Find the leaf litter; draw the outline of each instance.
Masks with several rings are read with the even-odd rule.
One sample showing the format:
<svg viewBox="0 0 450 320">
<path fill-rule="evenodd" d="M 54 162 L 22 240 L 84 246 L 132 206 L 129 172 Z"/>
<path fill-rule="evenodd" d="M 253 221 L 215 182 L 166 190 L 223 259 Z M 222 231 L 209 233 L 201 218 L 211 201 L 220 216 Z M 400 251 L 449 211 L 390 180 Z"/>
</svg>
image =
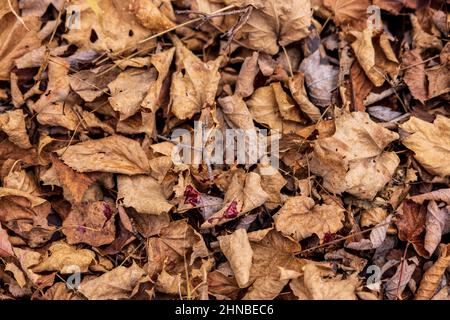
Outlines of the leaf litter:
<svg viewBox="0 0 450 320">
<path fill-rule="evenodd" d="M 450 143 L 448 1 L 320 0 L 93 0 L 9 0 L 0 5 L 0 299 L 76 300 L 95 299 L 195 299 L 370 300 L 449 299 L 450 263 Z M 269 130 L 278 140 L 278 166 L 265 163 L 212 162 L 216 138 L 211 132 L 231 130 Z M 171 139 L 171 134 L 180 129 L 194 139 L 200 120 L 206 138 L 201 161 L 176 162 L 173 152 L 182 139 Z"/>
</svg>

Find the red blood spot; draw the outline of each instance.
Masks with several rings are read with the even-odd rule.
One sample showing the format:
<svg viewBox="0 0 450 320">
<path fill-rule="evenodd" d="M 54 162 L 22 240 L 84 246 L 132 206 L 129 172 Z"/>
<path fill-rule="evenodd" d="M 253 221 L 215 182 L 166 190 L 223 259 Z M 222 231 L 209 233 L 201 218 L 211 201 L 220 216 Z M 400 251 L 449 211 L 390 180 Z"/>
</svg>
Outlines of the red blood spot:
<svg viewBox="0 0 450 320">
<path fill-rule="evenodd" d="M 225 211 L 223 216 L 227 219 L 231 219 L 237 217 L 238 213 L 239 213 L 237 210 L 237 203 L 236 201 L 232 201 L 232 202 L 229 206 Z"/>
<path fill-rule="evenodd" d="M 335 239 L 335 235 L 334 233 L 326 232 L 324 235 L 324 242 L 327 243 L 334 240 Z"/>
<path fill-rule="evenodd" d="M 199 192 L 194 189 L 191 185 L 188 185 L 185 190 L 184 195 L 185 199 L 184 203 L 186 204 L 190 204 L 194 206 L 197 206 L 200 202 L 200 196 Z"/>
<path fill-rule="evenodd" d="M 76 229 L 77 231 L 84 234 L 86 231 L 86 230 L 85 226 L 78 226 Z"/>
<path fill-rule="evenodd" d="M 112 210 L 109 204 L 105 203 L 103 203 L 103 212 L 108 222 L 109 218 L 110 220 L 112 216 Z"/>
</svg>

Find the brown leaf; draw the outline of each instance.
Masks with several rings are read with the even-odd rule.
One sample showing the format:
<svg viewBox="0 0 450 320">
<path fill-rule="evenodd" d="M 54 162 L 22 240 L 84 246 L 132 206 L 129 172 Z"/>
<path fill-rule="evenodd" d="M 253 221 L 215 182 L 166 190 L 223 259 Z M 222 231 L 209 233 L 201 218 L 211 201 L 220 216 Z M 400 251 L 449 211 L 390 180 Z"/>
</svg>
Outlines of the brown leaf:
<svg viewBox="0 0 450 320">
<path fill-rule="evenodd" d="M 415 49 L 404 53 L 402 59 L 402 63 L 406 69 L 405 71 L 404 78 L 405 83 L 407 84 L 410 90 L 412 95 L 417 99 L 423 103 L 428 99 L 427 83 L 424 64 L 420 54 L 419 50 Z"/>
<path fill-rule="evenodd" d="M 441 189 L 422 194 L 411 196 L 409 199 L 419 204 L 423 204 L 423 202 L 427 200 L 438 201 L 442 201 L 447 203 L 450 204 L 450 188 L 446 188 L 448 189 Z"/>
<path fill-rule="evenodd" d="M 259 52 L 253 52 L 252 56 L 245 58 L 245 59 L 240 70 L 238 78 L 236 83 L 236 87 L 235 94 L 245 98 L 253 94 L 254 90 L 254 84 L 255 78 L 259 71 L 258 64 L 257 64 L 259 56 Z"/>
<path fill-rule="evenodd" d="M 12 246 L 8 238 L 8 234 L 7 233 L 1 226 L 1 223 L 0 226 L 0 257 L 4 257 L 13 256 L 14 254 Z"/>
<path fill-rule="evenodd" d="M 176 25 L 158 8 L 160 1 L 148 0 L 132 0 L 129 8 L 131 12 L 135 14 L 139 22 L 145 27 L 155 33 L 159 32 L 164 31 L 171 28 Z"/>
<path fill-rule="evenodd" d="M 313 199 L 302 196 L 288 198 L 284 205 L 274 217 L 275 225 L 276 229 L 287 236 L 291 236 L 298 241 L 302 240 L 314 234 L 318 236 L 321 242 L 323 242 L 325 234 L 329 233 L 332 234 L 343 228 L 342 220 L 344 220 L 344 212 L 345 210 L 335 205 L 315 205 Z"/>
<path fill-rule="evenodd" d="M 291 281 L 290 286 L 294 294 L 301 300 L 356 300 L 356 296 L 355 292 L 359 282 L 357 275 L 355 274 L 350 275 L 346 280 L 339 277 L 328 279 L 324 279 L 320 268 L 312 264 L 307 264 L 304 268 L 304 275 Z"/>
<path fill-rule="evenodd" d="M 95 247 L 111 243 L 115 238 L 115 229 L 114 218 L 116 211 L 114 203 L 105 201 L 95 201 L 74 206 L 63 223 L 63 227 L 62 232 L 66 235 L 68 244 L 85 243 Z"/>
<path fill-rule="evenodd" d="M 369 0 L 324 0 L 324 4 L 326 8 L 330 9 L 334 14 L 333 19 L 338 26 L 343 26 L 350 25 L 354 27 L 364 28 L 366 24 L 367 14 L 367 9 L 369 6 Z"/>
<path fill-rule="evenodd" d="M 129 268 L 122 266 L 120 266 L 94 279 L 82 282 L 79 291 L 90 300 L 115 300 L 128 299 L 132 296 L 133 291 L 139 284 L 140 280 L 142 280 L 145 274 L 144 270 L 140 268 L 137 264 L 133 263 Z"/>
<path fill-rule="evenodd" d="M 137 141 L 117 135 L 114 135 L 103 139 L 85 141 L 59 150 L 57 152 L 63 162 L 78 172 L 92 172 L 96 171 L 118 173 L 126 174 L 130 175 L 146 173 L 150 171 L 148 160 L 142 148 Z"/>
<path fill-rule="evenodd" d="M 223 253 L 227 258 L 230 263 L 232 269 L 234 273 L 236 280 L 240 288 L 246 287 L 250 277 L 250 271 L 252 264 L 253 251 L 250 245 L 248 238 L 247 233 L 245 229 L 238 229 L 230 235 L 218 237 L 220 247 Z"/>
<path fill-rule="evenodd" d="M 315 143 L 314 150 L 310 164 L 312 172 L 324 178 L 324 186 L 329 192 L 338 193 L 346 191 L 362 199 L 373 199 L 378 191 L 380 191 L 391 178 L 400 161 L 397 155 L 392 152 L 383 152 L 384 148 L 391 142 L 398 138 L 397 134 L 386 129 L 372 121 L 367 113 L 361 112 L 347 113 L 338 114 L 335 120 L 336 130 L 333 136 L 319 139 Z"/>
<path fill-rule="evenodd" d="M 440 243 L 441 239 L 448 217 L 450 213 L 447 208 L 439 208 L 435 201 L 430 201 L 427 206 L 426 227 L 426 231 L 424 245 L 425 249 L 429 254 L 431 256 Z"/>
<path fill-rule="evenodd" d="M 435 175 L 444 176 L 450 175 L 450 120 L 446 117 L 438 115 L 433 123 L 429 123 L 416 117 L 411 117 L 410 120 L 399 126 L 409 134 L 411 134 L 402 140 L 402 143 L 409 149 L 415 152 L 414 157 L 426 170 Z"/>
<path fill-rule="evenodd" d="M 417 253 L 422 256 L 428 256 L 428 253 L 424 252 L 423 243 L 423 235 L 425 231 L 426 215 L 426 207 L 416 204 L 411 201 L 405 200 L 399 208 L 398 210 L 399 218 L 396 222 L 398 230 L 398 236 L 400 240 L 410 242 L 414 247 Z"/>
<path fill-rule="evenodd" d="M 25 121 L 25 117 L 21 109 L 16 109 L 18 110 L 8 111 L 0 115 L 0 130 L 4 132 L 8 135 L 8 139 L 13 143 L 19 147 L 23 149 L 28 149 L 32 147 L 27 133 Z"/>
<path fill-rule="evenodd" d="M 76 249 L 75 247 L 71 246 L 64 242 L 56 242 L 51 245 L 49 249 L 50 253 L 50 256 L 46 258 L 37 265 L 32 268 L 33 272 L 40 273 L 47 271 L 56 271 L 65 274 L 72 274 L 74 271 L 73 266 L 77 266 L 81 272 L 87 272 L 90 265 L 95 259 L 95 253 L 87 249 Z"/>
<path fill-rule="evenodd" d="M 147 176 L 142 176 L 142 175 L 130 177 L 128 176 L 120 175 L 117 180 L 118 186 L 118 199 L 123 198 L 123 202 L 126 207 L 133 207 L 138 212 L 144 214 L 149 214 L 158 215 L 169 212 L 173 206 L 167 201 L 160 184 L 154 178 Z"/>
<path fill-rule="evenodd" d="M 303 113 L 305 113 L 313 122 L 317 122 L 321 117 L 321 113 L 320 109 L 310 102 L 307 95 L 304 82 L 304 74 L 299 72 L 289 78 L 289 88 L 294 99 L 295 99 Z"/>
<path fill-rule="evenodd" d="M 416 300 L 428 300 L 432 298 L 441 282 L 442 277 L 450 263 L 449 246 L 443 244 L 439 246 L 440 252 L 438 260 L 428 269 L 424 273 L 415 297 Z"/>
<path fill-rule="evenodd" d="M 385 293 L 388 299 L 393 300 L 398 299 L 402 294 L 417 267 L 417 263 L 414 259 L 402 260 L 399 264 L 394 275 L 385 283 L 384 287 Z M 408 262 L 411 260 L 411 263 Z"/>
<path fill-rule="evenodd" d="M 269 0 L 265 1 L 259 0 L 225 0 L 226 5 L 232 4 L 243 7 L 250 5 L 254 7 L 246 24 L 242 26 L 240 40 L 246 44 L 251 48 L 273 55 L 279 52 L 279 46 L 286 46 L 305 37 L 309 34 L 308 28 L 311 23 L 311 12 L 310 1 L 304 0 L 290 0 L 282 2 L 274 0 Z M 297 7 L 296 11 L 290 10 Z"/>
</svg>

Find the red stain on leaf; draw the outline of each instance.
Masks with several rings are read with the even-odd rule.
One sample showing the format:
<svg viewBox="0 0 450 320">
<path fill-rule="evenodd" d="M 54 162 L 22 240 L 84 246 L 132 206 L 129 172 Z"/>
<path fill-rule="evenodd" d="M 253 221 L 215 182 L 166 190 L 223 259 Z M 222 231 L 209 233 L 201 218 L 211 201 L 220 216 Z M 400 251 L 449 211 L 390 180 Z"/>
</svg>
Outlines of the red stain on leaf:
<svg viewBox="0 0 450 320">
<path fill-rule="evenodd" d="M 188 185 L 185 190 L 184 195 L 185 199 L 184 203 L 186 204 L 190 204 L 194 206 L 197 206 L 200 202 L 200 196 L 199 192 L 194 189 L 191 185 Z"/>
<path fill-rule="evenodd" d="M 103 203 L 103 213 L 105 216 L 108 222 L 109 218 L 110 220 L 112 216 L 112 210 L 109 204 L 105 203 Z"/>
</svg>

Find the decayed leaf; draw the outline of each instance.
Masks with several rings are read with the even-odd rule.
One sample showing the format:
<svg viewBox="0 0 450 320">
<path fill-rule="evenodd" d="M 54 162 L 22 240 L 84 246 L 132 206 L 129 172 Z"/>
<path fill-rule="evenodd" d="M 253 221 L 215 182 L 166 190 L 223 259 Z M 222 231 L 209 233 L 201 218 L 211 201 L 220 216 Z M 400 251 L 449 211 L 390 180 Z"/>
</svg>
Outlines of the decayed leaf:
<svg viewBox="0 0 450 320">
<path fill-rule="evenodd" d="M 12 246 L 8 238 L 8 234 L 7 233 L 1 226 L 1 223 L 0 226 L 0 257 L 4 257 L 13 256 L 14 254 Z"/>
<path fill-rule="evenodd" d="M 159 236 L 149 238 L 147 247 L 148 259 L 150 263 L 148 265 L 148 275 L 152 277 L 160 273 L 164 269 L 171 274 L 181 273 L 185 272 L 185 262 L 190 266 L 199 258 L 204 258 L 209 255 L 208 250 L 201 235 L 194 230 L 185 220 L 179 220 L 170 223 L 167 227 L 162 229 Z"/>
<path fill-rule="evenodd" d="M 299 71 L 304 72 L 305 80 L 312 103 L 321 106 L 327 106 L 331 104 L 332 92 L 337 88 L 338 76 L 339 70 L 324 59 L 322 61 L 320 50 L 317 50 L 301 62 Z"/>
<path fill-rule="evenodd" d="M 33 272 L 32 268 L 39 263 L 41 258 L 41 254 L 35 251 L 29 250 L 28 249 L 14 248 L 14 252 L 20 264 L 21 268 L 25 273 L 27 277 L 33 284 L 39 288 L 43 288 L 51 286 L 54 283 L 55 273 L 52 273 L 48 275 L 39 275 Z"/>
<path fill-rule="evenodd" d="M 417 99 L 423 103 L 428 99 L 428 94 L 425 70 L 424 64 L 420 54 L 419 50 L 415 49 L 410 51 L 405 52 L 402 58 L 402 63 L 406 69 L 405 71 L 404 78 L 405 83 L 407 84 L 410 90 L 412 95 Z"/>
<path fill-rule="evenodd" d="M 412 14 L 410 16 L 413 29 L 412 37 L 414 49 L 418 49 L 421 52 L 431 49 L 435 48 L 436 49 L 442 49 L 442 44 L 441 40 L 437 37 L 433 35 L 429 34 L 423 30 L 416 16 Z"/>
<path fill-rule="evenodd" d="M 74 206 L 63 223 L 63 227 L 62 232 L 66 235 L 68 244 L 85 243 L 95 246 L 99 246 L 113 242 L 115 238 L 115 229 L 114 218 L 116 210 L 113 203 L 105 201 L 95 201 Z"/>
<path fill-rule="evenodd" d="M 418 263 L 417 263 L 416 259 L 412 258 L 413 259 L 404 260 L 401 262 L 399 264 L 394 275 L 385 283 L 384 287 L 386 296 L 391 300 L 397 299 L 399 296 L 400 298 L 402 293 L 411 279 L 411 278 L 416 268 Z"/>
<path fill-rule="evenodd" d="M 356 294 L 355 292 L 359 282 L 357 275 L 355 274 L 350 275 L 347 279 L 341 279 L 337 278 L 331 279 L 324 279 L 320 268 L 312 264 L 307 264 L 304 268 L 304 274 L 300 277 L 291 281 L 290 287 L 295 295 L 301 300 L 356 300 Z"/>
<path fill-rule="evenodd" d="M 364 238 L 357 242 L 352 242 L 345 245 L 348 248 L 356 250 L 370 250 L 379 248 L 383 243 L 386 238 L 388 229 L 392 218 L 392 214 L 386 217 L 386 218 L 379 222 L 377 226 L 371 230 L 370 235 L 368 240 Z"/>
<path fill-rule="evenodd" d="M 450 203 L 450 188 L 446 188 L 448 189 L 441 189 L 422 194 L 411 196 L 409 199 L 419 204 L 423 204 L 425 200 L 438 201 L 442 201 L 448 203 Z"/>
<path fill-rule="evenodd" d="M 171 110 L 180 120 L 191 118 L 194 114 L 198 112 L 206 105 L 213 105 L 215 98 L 220 78 L 218 69 L 223 58 L 219 56 L 216 60 L 205 62 L 202 61 L 187 48 L 182 44 L 180 40 L 173 38 L 176 46 L 176 55 L 178 70 L 172 77 L 172 84 L 170 93 L 172 101 Z"/>
<path fill-rule="evenodd" d="M 51 211 L 50 203 L 40 198 L 33 197 L 29 200 L 30 196 L 26 196 L 23 192 L 18 192 L 18 190 L 10 189 L 14 191 L 6 194 L 0 201 L 0 220 L 3 225 L 25 239 L 31 247 L 39 246 L 48 241 L 56 230 L 55 226 L 49 226 L 47 218 Z M 36 199 L 37 203 L 32 204 L 34 198 Z M 2 190 L 1 192 L 5 192 L 3 187 Z"/>
<path fill-rule="evenodd" d="M 425 239 L 424 244 L 425 249 L 431 256 L 440 243 L 443 232 L 450 212 L 445 208 L 440 209 L 435 201 L 430 201 L 427 206 L 426 229 Z"/>
<path fill-rule="evenodd" d="M 70 3 L 77 6 L 81 9 L 80 20 L 82 21 L 81 28 L 70 28 L 64 36 L 69 42 L 76 45 L 80 48 L 87 49 L 93 49 L 99 52 L 113 52 L 136 46 L 138 46 L 140 41 L 149 36 L 151 32 L 141 25 L 133 13 L 128 10 L 132 0 L 108 0 L 98 1 L 98 15 L 86 1 L 79 0 L 75 0 Z M 97 38 L 96 41 L 91 41 L 91 36 L 94 31 Z M 116 27 L 120 24 L 120 28 Z"/>
<path fill-rule="evenodd" d="M 259 56 L 258 52 L 254 52 L 251 56 L 245 59 L 240 70 L 238 80 L 237 79 L 235 94 L 245 98 L 253 94 L 254 90 L 254 84 L 255 78 L 259 71 L 258 64 L 257 64 Z"/>
<path fill-rule="evenodd" d="M 52 157 L 52 168 L 54 169 L 59 185 L 63 187 L 64 193 L 67 199 L 72 202 L 79 203 L 82 201 L 85 194 L 92 184 L 94 183 L 95 179 L 85 174 L 74 171 L 55 156 L 56 157 Z"/>
<path fill-rule="evenodd" d="M 144 270 L 140 268 L 137 264 L 133 263 L 133 265 L 128 268 L 123 266 L 120 266 L 94 279 L 82 282 L 79 291 L 90 300 L 117 300 L 130 298 L 134 290 L 143 278 L 145 274 Z"/>
<path fill-rule="evenodd" d="M 377 37 L 373 30 L 368 27 L 361 32 L 356 31 L 352 32 L 356 39 L 351 45 L 360 64 L 368 77 L 376 87 L 381 86 L 387 78 L 387 75 L 394 79 L 397 77 L 399 70 L 399 63 L 390 45 L 388 36 L 384 33 Z"/>
<path fill-rule="evenodd" d="M 415 152 L 414 157 L 426 170 L 435 175 L 444 176 L 450 175 L 450 120 L 446 117 L 438 115 L 433 123 L 428 123 L 416 117 L 411 117 L 410 120 L 399 126 L 409 134 L 411 134 L 402 140 L 402 142 L 406 147 Z"/>
<path fill-rule="evenodd" d="M 27 134 L 25 121 L 25 117 L 22 110 L 18 109 L 19 110 L 8 111 L 0 115 L 0 130 L 5 132 L 7 134 L 10 141 L 19 147 L 24 149 L 28 149 L 32 147 L 30 143 L 29 138 Z"/>
<path fill-rule="evenodd" d="M 117 135 L 97 140 L 91 140 L 74 145 L 58 150 L 57 152 L 63 162 L 78 172 L 92 172 L 96 171 L 118 173 L 126 174 L 130 175 L 146 173 L 150 171 L 148 160 L 141 146 L 137 141 Z"/>
<path fill-rule="evenodd" d="M 108 84 L 108 88 L 110 89 L 111 95 L 108 99 L 113 109 L 120 113 L 120 120 L 124 120 L 132 116 L 139 111 L 141 104 L 147 93 L 152 82 L 156 79 L 156 75 L 148 70 L 134 69 L 130 68 L 120 74 L 115 80 Z"/>
<path fill-rule="evenodd" d="M 265 203 L 269 196 L 261 187 L 261 177 L 256 173 L 250 171 L 245 178 L 244 184 L 239 180 L 238 175 L 234 175 L 230 185 L 225 195 L 223 208 L 214 214 L 200 226 L 205 229 L 220 225 L 236 218 L 256 208 Z"/>
<path fill-rule="evenodd" d="M 33 272 L 39 273 L 47 271 L 57 271 L 63 274 L 69 274 L 74 272 L 73 266 L 77 266 L 80 272 L 87 272 L 90 265 L 95 259 L 95 253 L 87 249 L 78 249 L 63 242 L 58 242 L 51 245 L 49 249 L 51 255 L 39 263 L 39 264 L 32 268 Z"/>
<path fill-rule="evenodd" d="M 13 273 L 15 279 L 20 287 L 23 288 L 27 283 L 24 273 L 22 271 L 16 264 L 12 263 L 7 263 L 5 267 L 5 271 L 9 271 L 9 272 Z"/>
<path fill-rule="evenodd" d="M 87 102 L 91 102 L 107 92 L 107 85 L 117 77 L 118 73 L 116 69 L 108 70 L 111 69 L 111 65 L 106 65 L 90 70 L 83 70 L 71 75 L 70 80 L 70 87 L 82 98 Z"/>
<path fill-rule="evenodd" d="M 318 236 L 321 242 L 322 242 L 326 233 L 332 234 L 337 232 L 343 227 L 342 220 L 344 220 L 344 214 L 345 210 L 335 205 L 315 205 L 314 200 L 310 198 L 302 196 L 288 198 L 284 205 L 274 217 L 275 225 L 276 229 L 287 236 L 291 236 L 298 241 L 302 240 L 314 234 Z"/>
<path fill-rule="evenodd" d="M 123 202 L 126 207 L 133 207 L 138 213 L 158 215 L 169 212 L 171 210 L 172 206 L 166 199 L 160 184 L 153 178 L 149 176 L 134 176 L 132 177 L 121 175 L 117 179 L 118 187 L 118 198 L 123 198 Z"/>
<path fill-rule="evenodd" d="M 236 280 L 240 288 L 246 287 L 250 277 L 250 272 L 252 264 L 253 251 L 250 245 L 248 238 L 247 233 L 245 229 L 237 229 L 233 234 L 225 236 L 218 237 L 220 247 L 223 253 L 227 258 L 234 273 Z"/>
<path fill-rule="evenodd" d="M 398 236 L 400 240 L 405 241 L 412 243 L 417 253 L 422 256 L 430 255 L 423 250 L 423 234 L 425 230 L 426 216 L 426 207 L 418 205 L 410 201 L 405 200 L 399 208 L 398 210 L 399 218 L 396 222 L 398 230 Z"/>
<path fill-rule="evenodd" d="M 279 46 L 285 46 L 306 37 L 309 33 L 308 29 L 311 23 L 311 8 L 310 1 L 304 0 L 290 0 L 281 2 L 276 0 L 225 0 L 226 5 L 233 4 L 242 7 L 250 5 L 254 7 L 247 22 L 241 29 L 241 35 L 239 40 L 245 43 L 250 47 L 273 55 L 279 51 Z M 291 9 L 296 7 L 296 11 Z"/>
<path fill-rule="evenodd" d="M 280 206 L 283 202 L 283 196 L 281 193 L 281 189 L 287 184 L 286 180 L 280 172 L 272 166 L 263 164 L 259 164 L 257 169 L 257 173 L 261 176 L 261 185 L 263 189 L 269 196 L 265 204 L 265 205 L 270 211 Z"/>
<path fill-rule="evenodd" d="M 281 268 L 287 270 L 293 271 L 297 274 L 301 274 L 304 266 L 310 262 L 308 260 L 300 259 L 295 257 L 295 253 L 301 250 L 300 245 L 296 242 L 283 236 L 275 230 L 268 229 L 255 232 L 257 234 L 248 234 L 253 252 L 253 261 L 250 274 L 250 281 L 253 282 L 243 299 L 252 300 L 265 300 L 272 299 L 278 295 L 286 284 L 289 282 L 289 278 L 285 278 L 281 279 Z"/>
<path fill-rule="evenodd" d="M 380 191 L 391 178 L 400 161 L 397 155 L 392 152 L 383 152 L 384 148 L 391 142 L 398 138 L 399 135 L 384 128 L 372 121 L 367 113 L 362 112 L 344 113 L 335 116 L 336 131 L 333 136 L 319 139 L 315 142 L 314 150 L 310 164 L 312 172 L 324 178 L 324 187 L 331 192 L 335 193 L 348 192 L 360 198 L 367 199 L 373 199 L 378 191 Z"/>
<path fill-rule="evenodd" d="M 0 20 L 0 29 L 3 31 L 0 36 L 0 80 L 9 80 L 11 70 L 13 67 L 15 59 L 20 57 L 26 53 L 38 48 L 41 44 L 42 39 L 40 38 L 38 33 L 41 23 L 37 17 L 27 17 L 23 19 L 24 22 L 30 30 L 26 29 L 19 20 L 15 17 L 13 13 L 9 12 Z"/>
<path fill-rule="evenodd" d="M 415 298 L 418 300 L 428 300 L 432 298 L 436 291 L 440 283 L 441 278 L 445 272 L 450 263 L 449 245 L 440 245 L 440 252 L 438 260 L 428 269 L 425 272 L 423 276 L 416 294 Z"/>
</svg>

